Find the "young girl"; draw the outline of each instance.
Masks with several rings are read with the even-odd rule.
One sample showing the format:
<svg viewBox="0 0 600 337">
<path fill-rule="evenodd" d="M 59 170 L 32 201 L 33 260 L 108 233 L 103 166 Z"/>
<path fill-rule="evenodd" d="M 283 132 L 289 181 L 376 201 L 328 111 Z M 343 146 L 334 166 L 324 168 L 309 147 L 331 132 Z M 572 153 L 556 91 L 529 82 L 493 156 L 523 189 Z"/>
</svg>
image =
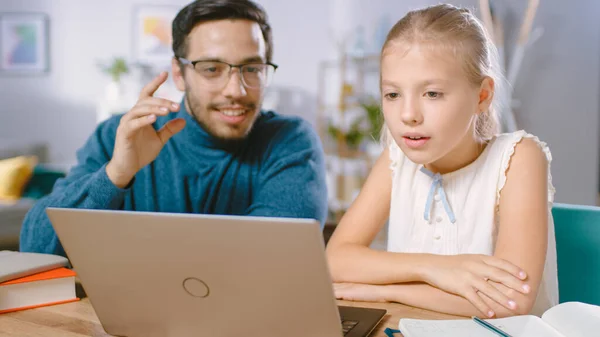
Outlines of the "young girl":
<svg viewBox="0 0 600 337">
<path fill-rule="evenodd" d="M 553 220 L 550 211 L 554 194 L 549 167 L 551 157 L 547 146 L 536 137 L 522 131 L 498 135 L 497 107 L 500 78 L 497 74 L 497 52 L 481 24 L 469 11 L 448 5 L 438 5 L 409 13 L 392 28 L 382 49 L 381 64 L 382 109 L 385 121 L 384 134 L 385 149 L 373 168 L 360 194 L 342 219 L 328 244 L 327 252 L 337 297 L 345 300 L 392 301 L 436 311 L 465 316 L 502 317 L 519 314 L 540 314 L 558 302 L 558 291 Z M 387 252 L 369 249 L 370 244 L 389 218 Z"/>
</svg>

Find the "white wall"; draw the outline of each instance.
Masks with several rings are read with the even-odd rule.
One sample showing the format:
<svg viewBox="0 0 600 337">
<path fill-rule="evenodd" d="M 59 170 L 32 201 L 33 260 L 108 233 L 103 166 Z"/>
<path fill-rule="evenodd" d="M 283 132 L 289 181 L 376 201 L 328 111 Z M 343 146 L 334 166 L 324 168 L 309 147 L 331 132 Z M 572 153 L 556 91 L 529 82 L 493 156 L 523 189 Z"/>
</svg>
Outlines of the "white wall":
<svg viewBox="0 0 600 337">
<path fill-rule="evenodd" d="M 132 53 L 131 38 L 133 9 L 137 2 L 132 0 L 79 1 L 75 0 L 29 0 L 9 1 L 1 0 L 0 11 L 5 12 L 31 11 L 47 13 L 50 18 L 50 72 L 46 75 L 0 77 L 0 99 L 3 103 L 0 113 L 0 139 L 47 141 L 50 145 L 50 156 L 54 162 L 73 161 L 75 152 L 93 131 L 96 125 L 96 103 L 101 97 L 108 78 L 97 66 L 97 61 L 104 61 L 116 56 L 130 57 Z M 165 1 L 154 4 L 178 3 L 183 6 L 187 1 Z"/>
<path fill-rule="evenodd" d="M 595 204 L 598 193 L 599 125 L 600 101 L 600 21 L 598 17 L 600 10 L 600 2 L 593 0 L 585 1 L 541 1 L 537 23 L 545 28 L 545 32 L 530 54 L 523 62 L 523 80 L 516 85 L 516 91 L 523 105 L 517 113 L 522 126 L 549 143 L 553 155 L 552 172 L 557 191 L 556 200 L 560 202 Z M 512 0 L 513 7 L 523 7 L 523 2 L 516 0 Z"/>
<path fill-rule="evenodd" d="M 51 21 L 51 71 L 47 76 L 0 77 L 0 138 L 48 141 L 51 145 L 51 158 L 56 161 L 72 161 L 75 151 L 95 128 L 95 104 L 101 95 L 107 79 L 96 67 L 96 61 L 120 55 L 131 57 L 131 21 L 134 5 L 142 1 L 126 0 L 81 1 L 77 0 L 0 0 L 0 11 L 37 11 L 49 13 Z M 552 166 L 558 201 L 588 204 L 594 204 L 598 188 L 598 135 L 600 104 L 598 98 L 600 91 L 600 21 L 595 17 L 600 11 L 600 2 L 592 0 L 578 1 L 547 0 L 541 2 L 535 24 L 545 27 L 545 33 L 523 61 L 523 79 L 516 85 L 517 97 L 523 102 L 517 117 L 521 126 L 549 143 L 554 159 Z M 285 100 L 284 106 L 291 105 L 285 112 L 304 115 L 311 121 L 315 113 L 319 61 L 333 57 L 329 26 L 331 10 L 327 0 L 258 0 L 267 9 L 274 30 L 275 60 L 280 66 L 274 81 L 274 86 L 293 93 L 293 97 Z M 361 4 L 358 21 L 367 27 L 367 40 L 372 38 L 372 23 L 386 12 L 394 22 L 410 8 L 438 2 L 433 0 L 411 1 L 371 0 L 367 1 L 347 0 Z M 512 11 L 524 10 L 525 0 L 506 0 Z M 147 1 L 156 4 L 187 4 L 185 0 Z M 450 1 L 476 9 L 477 0 Z"/>
</svg>

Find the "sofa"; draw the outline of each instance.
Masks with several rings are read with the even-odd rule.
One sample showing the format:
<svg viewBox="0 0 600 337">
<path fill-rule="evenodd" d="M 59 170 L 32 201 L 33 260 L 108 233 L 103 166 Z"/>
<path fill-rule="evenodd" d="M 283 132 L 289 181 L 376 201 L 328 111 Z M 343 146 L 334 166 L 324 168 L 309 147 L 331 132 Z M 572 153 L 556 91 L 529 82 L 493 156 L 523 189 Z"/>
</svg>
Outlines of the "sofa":
<svg viewBox="0 0 600 337">
<path fill-rule="evenodd" d="M 22 187 L 22 192 L 16 200 L 8 200 L 4 199 L 0 200 L 0 250 L 18 250 L 19 235 L 22 222 L 26 214 L 31 207 L 37 200 L 50 192 L 56 180 L 65 175 L 66 169 L 58 169 L 49 163 L 48 148 L 44 143 L 35 142 L 35 143 L 18 142 L 13 140 L 0 140 L 0 165 L 12 159 L 24 156 L 36 158 L 35 163 L 32 168 L 32 172 L 27 178 Z M 6 184 L 8 179 L 15 179 L 13 175 L 6 173 L 8 171 L 5 167 L 4 170 L 0 170 L 0 183 Z"/>
</svg>

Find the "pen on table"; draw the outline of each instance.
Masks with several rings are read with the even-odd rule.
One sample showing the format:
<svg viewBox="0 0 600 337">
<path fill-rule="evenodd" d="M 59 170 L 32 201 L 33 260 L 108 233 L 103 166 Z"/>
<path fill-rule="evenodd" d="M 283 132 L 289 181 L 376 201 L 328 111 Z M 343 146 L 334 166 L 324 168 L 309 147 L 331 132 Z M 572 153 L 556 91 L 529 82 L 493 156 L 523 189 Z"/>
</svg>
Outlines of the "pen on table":
<svg viewBox="0 0 600 337">
<path fill-rule="evenodd" d="M 503 337 L 513 337 L 499 328 L 475 316 L 471 317 L 476 323 L 489 330 Z"/>
</svg>

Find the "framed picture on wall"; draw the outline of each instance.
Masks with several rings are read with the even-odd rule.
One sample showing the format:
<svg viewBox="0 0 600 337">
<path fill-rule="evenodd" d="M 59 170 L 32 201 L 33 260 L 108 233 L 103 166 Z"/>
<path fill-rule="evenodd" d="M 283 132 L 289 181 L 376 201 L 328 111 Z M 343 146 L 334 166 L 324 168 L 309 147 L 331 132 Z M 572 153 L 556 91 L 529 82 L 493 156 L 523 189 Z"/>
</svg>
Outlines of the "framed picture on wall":
<svg viewBox="0 0 600 337">
<path fill-rule="evenodd" d="M 44 73 L 49 71 L 49 19 L 47 15 L 35 13 L 0 13 L 0 72 L 5 74 L 9 73 L 22 74 L 37 74 Z"/>
<path fill-rule="evenodd" d="M 134 58 L 137 62 L 151 66 L 164 67 L 170 64 L 173 55 L 172 48 L 172 22 L 178 12 L 181 8 L 177 6 L 139 5 L 134 8 L 133 26 L 133 52 Z"/>
</svg>

